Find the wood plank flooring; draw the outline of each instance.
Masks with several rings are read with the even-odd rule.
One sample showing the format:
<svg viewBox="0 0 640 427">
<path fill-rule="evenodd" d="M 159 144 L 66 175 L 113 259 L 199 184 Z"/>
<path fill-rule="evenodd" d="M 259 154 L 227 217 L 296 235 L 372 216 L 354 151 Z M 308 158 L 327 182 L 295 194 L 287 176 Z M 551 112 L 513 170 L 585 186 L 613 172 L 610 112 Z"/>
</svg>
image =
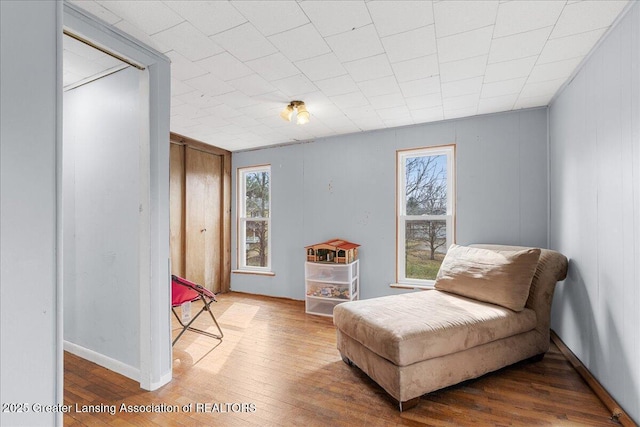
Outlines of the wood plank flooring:
<svg viewBox="0 0 640 427">
<path fill-rule="evenodd" d="M 335 331 L 331 319 L 304 314 L 304 302 L 232 293 L 219 295 L 219 302 L 212 307 L 225 335 L 222 342 L 191 332 L 185 333 L 173 348 L 173 381 L 154 392 L 142 391 L 136 382 L 65 352 L 65 404 L 80 408 L 64 416 L 64 426 L 444 426 L 617 426 L 604 406 L 554 345 L 541 362 L 522 363 L 465 383 L 423 396 L 417 407 L 400 414 L 385 392 L 362 372 L 343 363 L 336 348 Z M 150 413 L 120 412 L 122 403 L 129 406 L 162 405 L 166 408 L 177 406 L 177 412 L 160 412 L 161 406 Z M 206 328 L 211 321 L 202 315 L 196 325 Z"/>
</svg>

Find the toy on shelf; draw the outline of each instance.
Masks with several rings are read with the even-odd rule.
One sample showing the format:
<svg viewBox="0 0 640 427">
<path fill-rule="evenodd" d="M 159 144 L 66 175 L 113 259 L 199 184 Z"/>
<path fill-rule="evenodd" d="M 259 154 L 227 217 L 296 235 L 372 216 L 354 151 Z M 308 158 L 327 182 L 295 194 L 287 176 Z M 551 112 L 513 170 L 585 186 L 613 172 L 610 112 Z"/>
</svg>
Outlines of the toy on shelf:
<svg viewBox="0 0 640 427">
<path fill-rule="evenodd" d="M 351 263 L 358 258 L 358 250 L 359 244 L 354 243 L 341 239 L 333 239 L 328 241 L 304 247 L 306 248 L 307 262 L 321 262 L 347 264 Z"/>
<path fill-rule="evenodd" d="M 323 286 L 309 286 L 307 290 L 307 296 L 319 297 L 328 298 L 335 298 L 349 300 L 349 290 L 347 287 Z"/>
</svg>

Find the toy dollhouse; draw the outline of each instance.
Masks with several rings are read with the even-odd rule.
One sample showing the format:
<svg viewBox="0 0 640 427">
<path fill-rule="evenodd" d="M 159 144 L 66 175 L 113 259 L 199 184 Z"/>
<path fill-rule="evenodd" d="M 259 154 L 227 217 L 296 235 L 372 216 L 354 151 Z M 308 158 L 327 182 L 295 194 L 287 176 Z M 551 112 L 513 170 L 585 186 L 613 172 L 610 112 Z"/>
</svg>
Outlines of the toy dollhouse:
<svg viewBox="0 0 640 427">
<path fill-rule="evenodd" d="M 331 263 L 348 264 L 354 262 L 358 257 L 358 250 L 359 244 L 354 243 L 341 239 L 334 239 L 325 242 L 319 243 L 305 247 L 308 262 L 320 262 Z"/>
</svg>

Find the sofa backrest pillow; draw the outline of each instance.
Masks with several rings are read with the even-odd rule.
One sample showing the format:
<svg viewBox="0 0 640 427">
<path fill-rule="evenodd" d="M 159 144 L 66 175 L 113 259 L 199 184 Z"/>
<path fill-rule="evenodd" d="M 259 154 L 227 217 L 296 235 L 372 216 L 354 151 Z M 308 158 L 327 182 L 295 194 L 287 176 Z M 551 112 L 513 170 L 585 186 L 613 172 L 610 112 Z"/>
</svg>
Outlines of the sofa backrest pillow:
<svg viewBox="0 0 640 427">
<path fill-rule="evenodd" d="M 498 251 L 486 249 L 461 246 L 453 244 L 449 249 L 442 263 L 435 282 L 435 289 L 498 305 L 517 311 L 523 311 L 529 294 L 530 287 L 540 256 L 540 249 L 534 248 L 517 251 Z"/>
</svg>

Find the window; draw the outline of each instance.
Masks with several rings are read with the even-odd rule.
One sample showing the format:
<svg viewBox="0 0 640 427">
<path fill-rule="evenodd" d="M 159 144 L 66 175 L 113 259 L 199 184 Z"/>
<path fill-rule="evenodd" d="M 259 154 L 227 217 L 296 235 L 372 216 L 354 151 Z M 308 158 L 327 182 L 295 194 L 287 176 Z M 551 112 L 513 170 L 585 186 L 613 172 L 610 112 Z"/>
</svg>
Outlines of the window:
<svg viewBox="0 0 640 427">
<path fill-rule="evenodd" d="M 271 229 L 270 224 L 271 220 L 270 209 L 270 165 L 238 169 L 238 231 L 238 256 L 239 270 L 269 271 L 271 267 L 271 240 L 270 235 Z"/>
<path fill-rule="evenodd" d="M 455 210 L 455 174 L 454 165 L 455 145 L 397 151 L 397 279 L 398 283 L 429 286 L 433 284 L 440 266 L 448 248 L 454 242 Z"/>
</svg>

